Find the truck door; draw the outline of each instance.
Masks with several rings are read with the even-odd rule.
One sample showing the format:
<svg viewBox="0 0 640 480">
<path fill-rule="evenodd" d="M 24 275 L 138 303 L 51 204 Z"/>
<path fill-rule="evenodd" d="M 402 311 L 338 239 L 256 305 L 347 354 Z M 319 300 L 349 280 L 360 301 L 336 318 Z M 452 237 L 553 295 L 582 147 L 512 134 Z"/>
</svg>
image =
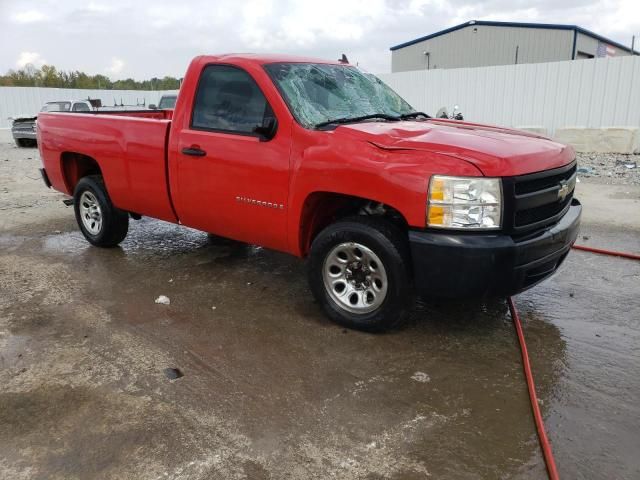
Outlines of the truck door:
<svg viewBox="0 0 640 480">
<path fill-rule="evenodd" d="M 248 72 L 235 66 L 213 64 L 203 68 L 194 97 L 192 115 L 180 127 L 174 124 L 173 128 L 181 128 L 177 142 L 177 149 L 172 151 L 173 172 L 177 175 L 172 181 L 174 206 L 181 221 L 185 225 L 222 236 L 281 250 L 287 250 L 286 220 L 291 135 L 277 130 L 277 120 L 269 103 L 258 85 Z M 263 133 L 273 127 L 270 136 Z"/>
</svg>

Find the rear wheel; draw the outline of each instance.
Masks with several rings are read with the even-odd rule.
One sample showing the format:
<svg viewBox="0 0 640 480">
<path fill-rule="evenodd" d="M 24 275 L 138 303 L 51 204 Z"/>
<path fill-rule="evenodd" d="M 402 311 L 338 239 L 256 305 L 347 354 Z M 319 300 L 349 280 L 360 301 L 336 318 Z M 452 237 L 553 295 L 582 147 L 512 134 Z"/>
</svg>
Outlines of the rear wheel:
<svg viewBox="0 0 640 480">
<path fill-rule="evenodd" d="M 98 175 L 92 175 L 81 178 L 74 191 L 74 208 L 76 219 L 82 233 L 91 244 L 101 247 L 112 247 L 120 243 L 127 236 L 129 218 L 127 213 L 117 209 L 112 204 L 105 187 L 102 177 Z"/>
<path fill-rule="evenodd" d="M 331 319 L 347 327 L 370 331 L 380 331 L 396 326 L 403 318 L 411 296 L 409 269 L 409 257 L 406 237 L 399 228 L 382 218 L 354 217 L 331 225 L 320 232 L 313 242 L 310 255 L 309 270 L 310 284 L 313 294 Z"/>
</svg>

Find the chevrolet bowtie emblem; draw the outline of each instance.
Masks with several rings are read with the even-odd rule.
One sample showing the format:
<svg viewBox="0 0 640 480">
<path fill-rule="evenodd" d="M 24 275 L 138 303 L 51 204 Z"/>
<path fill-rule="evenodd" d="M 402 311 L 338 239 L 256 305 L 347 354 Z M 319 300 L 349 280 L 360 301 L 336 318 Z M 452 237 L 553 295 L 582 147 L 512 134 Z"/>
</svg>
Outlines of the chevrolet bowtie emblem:
<svg viewBox="0 0 640 480">
<path fill-rule="evenodd" d="M 559 201 L 561 202 L 565 200 L 566 196 L 568 195 L 570 191 L 570 187 L 568 183 L 566 182 L 560 182 L 560 187 L 557 194 L 558 200 Z"/>
</svg>

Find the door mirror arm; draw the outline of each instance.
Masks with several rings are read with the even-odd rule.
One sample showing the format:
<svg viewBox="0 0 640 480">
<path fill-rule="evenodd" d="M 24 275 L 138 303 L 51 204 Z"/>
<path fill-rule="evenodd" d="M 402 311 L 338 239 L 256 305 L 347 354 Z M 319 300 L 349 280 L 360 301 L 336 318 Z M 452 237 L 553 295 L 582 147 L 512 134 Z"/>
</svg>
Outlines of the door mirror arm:
<svg viewBox="0 0 640 480">
<path fill-rule="evenodd" d="M 254 133 L 258 134 L 260 141 L 263 142 L 269 141 L 274 138 L 277 131 L 277 121 L 275 118 L 271 118 L 265 122 L 261 125 L 256 126 L 253 131 Z"/>
</svg>

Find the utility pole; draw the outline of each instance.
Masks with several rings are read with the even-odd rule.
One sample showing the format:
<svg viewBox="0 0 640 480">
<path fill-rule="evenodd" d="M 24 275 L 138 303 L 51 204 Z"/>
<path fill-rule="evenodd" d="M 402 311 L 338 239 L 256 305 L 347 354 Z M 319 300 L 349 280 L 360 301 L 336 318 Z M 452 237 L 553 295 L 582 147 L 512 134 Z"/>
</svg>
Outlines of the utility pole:
<svg viewBox="0 0 640 480">
<path fill-rule="evenodd" d="M 631 49 L 631 54 L 634 55 L 635 55 L 635 49 L 634 51 L 635 41 L 635 35 L 632 36 Z"/>
</svg>

